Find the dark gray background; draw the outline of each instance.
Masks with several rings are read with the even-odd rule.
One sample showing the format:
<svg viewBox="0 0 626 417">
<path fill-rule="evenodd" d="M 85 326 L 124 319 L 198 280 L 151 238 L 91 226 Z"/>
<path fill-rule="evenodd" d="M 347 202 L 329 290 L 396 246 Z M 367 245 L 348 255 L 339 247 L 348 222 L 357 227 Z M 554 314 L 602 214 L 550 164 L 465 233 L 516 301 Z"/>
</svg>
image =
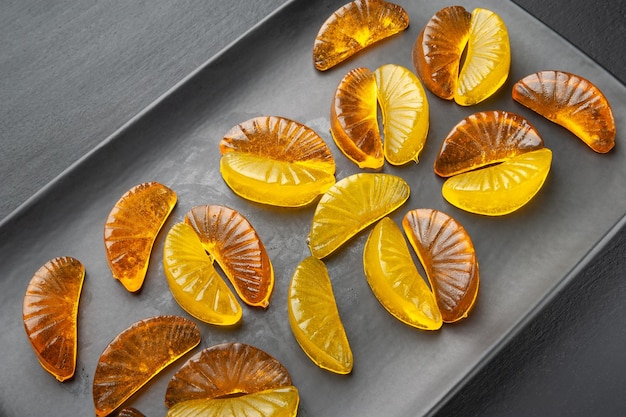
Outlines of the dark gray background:
<svg viewBox="0 0 626 417">
<path fill-rule="evenodd" d="M 0 7 L 0 150 L 0 219 L 4 218 L 46 184 L 200 65 L 282 4 L 283 0 L 246 1 L 242 0 L 200 2 L 164 0 L 126 4 L 108 0 L 95 2 L 21 0 L 3 1 Z M 446 402 L 440 415 L 500 415 L 521 416 L 566 415 L 570 416 L 621 415 L 626 412 L 626 355 L 623 348 L 626 342 L 626 309 L 623 305 L 626 288 L 624 284 L 626 229 L 622 229 L 554 302 L 470 381 Z M 535 0 L 516 0 L 519 4 L 577 46 L 625 83 L 624 48 L 626 36 L 626 15 L 621 1 L 555 3 Z"/>
</svg>

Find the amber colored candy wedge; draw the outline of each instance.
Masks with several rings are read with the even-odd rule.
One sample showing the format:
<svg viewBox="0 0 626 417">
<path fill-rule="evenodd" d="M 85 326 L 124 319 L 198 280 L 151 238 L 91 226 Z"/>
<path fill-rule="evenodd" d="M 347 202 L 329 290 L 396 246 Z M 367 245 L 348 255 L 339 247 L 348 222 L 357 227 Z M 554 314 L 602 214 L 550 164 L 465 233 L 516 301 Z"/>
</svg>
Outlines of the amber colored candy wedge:
<svg viewBox="0 0 626 417">
<path fill-rule="evenodd" d="M 435 173 L 443 177 L 447 177 L 489 165 L 505 161 L 523 153 L 543 148 L 544 142 L 541 136 L 531 123 L 523 117 L 511 112 L 496 110 L 475 113 L 467 117 L 454 126 L 442 143 L 434 164 Z"/>
<path fill-rule="evenodd" d="M 350 57 L 356 53 L 372 44 L 401 32 L 409 26 L 409 16 L 401 6 L 381 0 L 357 0 L 349 3 L 334 12 L 322 25 L 315 39 L 313 50 L 313 59 L 315 67 L 321 72 L 329 69 Z"/>
<path fill-rule="evenodd" d="M 379 129 L 377 115 L 377 87 L 375 74 L 366 68 L 356 68 L 347 73 L 341 81 L 336 89 L 331 107 L 331 134 L 338 147 L 347 158 L 362 168 L 377 169 L 383 167 L 384 161 L 383 144 Z"/>
<path fill-rule="evenodd" d="M 215 399 L 255 393 L 262 391 L 292 386 L 292 381 L 287 369 L 277 360 L 259 348 L 247 344 L 230 342 L 216 345 L 206 348 L 189 359 L 172 377 L 167 387 L 165 397 L 165 405 L 169 408 L 179 403 L 195 400 Z"/>
<path fill-rule="evenodd" d="M 376 79 L 378 100 L 382 113 L 384 145 L 384 155 L 386 160 L 393 165 L 402 165 L 411 161 L 418 162 L 418 157 L 425 144 L 429 128 L 429 108 L 426 94 L 419 79 L 410 71 L 404 67 L 393 64 L 387 64 L 380 67 L 374 72 Z"/>
<path fill-rule="evenodd" d="M 267 116 L 250 119 L 230 129 L 219 144 L 222 157 L 220 163 L 220 172 L 227 185 L 238 195 L 246 199 L 265 204 L 284 207 L 298 207 L 307 205 L 335 183 L 335 163 L 332 153 L 322 138 L 314 131 L 301 123 L 281 117 Z"/>
<path fill-rule="evenodd" d="M 373 293 L 384 308 L 393 316 L 407 325 L 424 330 L 436 330 L 442 327 L 442 317 L 432 292 L 416 268 L 405 240 L 400 229 L 389 217 L 384 217 L 373 228 L 366 242 L 363 255 L 364 272 L 368 283 Z"/>
<path fill-rule="evenodd" d="M 530 201 L 541 189 L 548 175 L 552 159 L 552 153 L 547 147 L 516 156 L 500 164 L 457 175 L 446 180 L 442 188 L 442 195 L 449 203 L 463 210 L 477 214 L 496 216 L 508 214 L 517 210 Z"/>
<path fill-rule="evenodd" d="M 233 325 L 239 322 L 242 316 L 242 310 L 236 297 L 213 266 L 213 257 L 206 252 L 200 238 L 192 227 L 185 223 L 177 223 L 171 228 L 166 237 L 164 247 L 164 272 L 174 298 L 183 309 L 193 316 L 205 322 L 216 325 Z"/>
<path fill-rule="evenodd" d="M 448 215 L 440 211 L 431 209 L 415 209 L 408 212 L 403 219 L 403 228 L 409 240 L 425 270 L 444 322 L 448 323 L 457 321 L 466 317 L 476 301 L 479 288 L 479 267 L 474 247 L 469 235 L 460 223 Z"/>
<path fill-rule="evenodd" d="M 567 129 L 579 138 L 597 153 L 608 153 L 615 145 L 616 128 L 612 110 L 608 101 L 599 88 L 583 77 L 562 71 L 541 71 L 527 76 L 520 80 L 514 85 L 512 93 L 513 99 L 551 121 Z"/>
<path fill-rule="evenodd" d="M 237 293 L 246 304 L 266 308 L 269 304 L 274 285 L 274 270 L 266 249 L 256 231 L 247 219 L 237 211 L 227 207 L 218 205 L 195 206 L 185 215 L 185 223 L 189 224 L 197 233 L 204 248 L 218 263 L 234 287 Z"/>
<path fill-rule="evenodd" d="M 307 240 L 312 255 L 321 259 L 331 254 L 359 232 L 383 217 L 394 211 L 407 201 L 410 193 L 409 185 L 402 178 L 390 174 L 372 173 L 358 173 L 345 178 L 339 181 L 325 193 L 319 201 L 313 216 L 311 228 Z"/>
<path fill-rule="evenodd" d="M 185 318 L 174 316 L 157 316 L 136 322 L 113 339 L 100 356 L 95 372 L 93 384 L 93 394 L 96 416 L 105 416 L 110 414 L 132 395 L 163 369 L 199 344 L 201 338 L 199 329 L 195 323 Z"/>
<path fill-rule="evenodd" d="M 309 358 L 319 367 L 338 374 L 349 374 L 353 367 L 353 356 L 343 324 L 341 320 L 335 299 L 329 274 L 325 264 L 320 260 L 312 256 L 306 258 L 298 265 L 291 278 L 288 295 L 288 312 L 291 329 L 298 343 Z"/>
<path fill-rule="evenodd" d="M 134 292 L 140 289 L 144 281 L 152 248 L 159 231 L 176 204 L 177 197 L 174 191 L 157 182 L 148 182 L 137 185 L 125 193 L 115 205 L 106 219 L 104 230 L 104 240 L 107 260 L 114 278 L 119 280 L 128 291 Z"/>
<path fill-rule="evenodd" d="M 77 318 L 79 301 L 85 274 L 84 266 L 76 259 L 69 257 L 58 257 L 49 261 L 39 268 L 29 282 L 23 301 L 23 320 L 26 333 L 41 366 L 58 380 L 62 382 L 72 377 L 75 373 L 77 350 Z"/>
<path fill-rule="evenodd" d="M 117 417 L 145 417 L 145 415 L 138 410 L 134 408 L 130 407 L 126 408 L 123 408 L 117 415 Z"/>
<path fill-rule="evenodd" d="M 192 400 L 176 404 L 168 410 L 167 417 L 189 417 L 196 416 L 229 417 L 296 417 L 299 403 L 299 394 L 297 388 L 293 386 L 279 388 L 271 389 L 235 397 L 225 398 Z"/>
</svg>

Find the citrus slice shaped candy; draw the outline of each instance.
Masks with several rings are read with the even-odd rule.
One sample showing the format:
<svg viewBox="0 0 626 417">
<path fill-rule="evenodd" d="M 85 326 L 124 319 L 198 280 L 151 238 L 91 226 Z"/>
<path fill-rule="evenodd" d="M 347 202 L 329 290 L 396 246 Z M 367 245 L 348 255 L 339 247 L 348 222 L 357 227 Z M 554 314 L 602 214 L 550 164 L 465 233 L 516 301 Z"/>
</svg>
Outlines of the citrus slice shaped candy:
<svg viewBox="0 0 626 417">
<path fill-rule="evenodd" d="M 126 408 L 124 408 L 118 413 L 117 417 L 145 417 L 145 415 L 138 410 L 134 408 L 130 407 Z"/>
<path fill-rule="evenodd" d="M 425 270 L 444 322 L 448 323 L 457 321 L 466 317 L 476 301 L 479 287 L 479 267 L 474 247 L 469 235 L 460 223 L 448 215 L 440 211 L 431 209 L 415 209 L 408 212 L 404 217 L 402 222 L 405 233 Z"/>
<path fill-rule="evenodd" d="M 176 204 L 177 196 L 171 189 L 157 182 L 148 182 L 137 185 L 125 193 L 115 205 L 108 216 L 104 228 L 104 240 L 107 260 L 114 278 L 119 280 L 128 291 L 134 292 L 140 289 L 144 281 L 152 248 L 159 231 Z"/>
<path fill-rule="evenodd" d="M 216 325 L 233 325 L 240 321 L 242 314 L 242 310 L 234 294 L 213 266 L 213 257 L 206 252 L 199 237 L 191 226 L 185 223 L 177 223 L 171 228 L 166 237 L 164 247 L 164 272 L 174 298 L 183 309 L 193 316 L 205 322 Z"/>
<path fill-rule="evenodd" d="M 315 39 L 313 50 L 313 59 L 315 67 L 321 71 L 327 70 L 345 60 L 372 44 L 401 32 L 409 26 L 409 16 L 401 6 L 381 0 L 355 0 L 343 6 L 332 14 L 322 25 Z"/>
<path fill-rule="evenodd" d="M 85 274 L 84 266 L 76 259 L 69 257 L 58 257 L 49 261 L 36 271 L 29 283 L 23 301 L 23 320 L 26 333 L 41 366 L 58 380 L 62 382 L 72 377 L 75 373 L 77 350 L 77 325 L 78 305 Z"/>
<path fill-rule="evenodd" d="M 364 270 L 367 281 L 374 294 L 383 307 L 393 316 L 402 322 L 413 327 L 424 330 L 438 330 L 442 325 L 442 317 L 433 294 L 415 266 L 407 245 L 401 231 L 389 217 L 384 217 L 373 228 L 366 242 L 363 257 Z"/>
<path fill-rule="evenodd" d="M 429 109 L 426 94 L 419 79 L 410 71 L 404 67 L 392 64 L 387 64 L 378 68 L 374 73 L 376 78 L 378 102 L 381 108 L 383 124 L 384 150 L 385 160 L 394 165 L 402 165 L 412 161 L 418 162 L 418 157 L 425 144 L 429 128 Z"/>
<path fill-rule="evenodd" d="M 514 85 L 512 95 L 513 99 L 553 122 L 567 129 L 579 138 L 597 153 L 608 153 L 615 145 L 616 128 L 612 110 L 608 101 L 599 88 L 583 77 L 563 71 L 551 71 L 538 72 L 527 76 L 520 80 Z"/>
<path fill-rule="evenodd" d="M 268 116 L 254 118 L 240 124 L 229 130 L 219 144 L 222 157 L 220 163 L 220 171 L 225 182 L 237 195 L 252 201 L 275 206 L 296 207 L 307 205 L 334 184 L 335 162 L 330 150 L 324 141 L 315 131 L 300 123 L 281 117 Z"/>
<path fill-rule="evenodd" d="M 223 343 L 206 348 L 189 359 L 172 377 L 167 387 L 165 397 L 165 405 L 169 408 L 177 404 L 193 400 L 201 400 L 231 397 L 291 386 L 291 378 L 286 368 L 277 360 L 262 350 L 251 345 L 240 343 Z"/>
<path fill-rule="evenodd" d="M 434 164 L 434 172 L 444 178 L 474 169 L 501 162 L 526 152 L 543 148 L 545 142 L 534 127 L 526 118 L 511 112 L 496 110 L 475 113 L 465 118 L 454 127 L 443 141 Z"/>
<path fill-rule="evenodd" d="M 345 75 L 336 89 L 331 108 L 331 134 L 338 147 L 347 158 L 362 168 L 378 169 L 384 165 L 384 157 L 382 140 L 379 129 L 377 115 L 377 88 L 375 75 L 368 68 L 355 68 Z"/>
<path fill-rule="evenodd" d="M 192 400 L 176 404 L 168 410 L 167 417 L 182 417 L 201 416 L 224 417 L 296 417 L 299 403 L 298 390 L 293 386 L 271 389 L 240 396 L 225 398 Z"/>
<path fill-rule="evenodd" d="M 516 156 L 500 164 L 460 174 L 447 179 L 443 185 L 442 190 L 443 197 L 451 204 L 459 208 L 472 213 L 494 216 L 504 215 L 515 211 L 530 201 L 541 188 L 545 181 L 550 169 L 552 157 L 552 153 L 547 147 Z"/>
<path fill-rule="evenodd" d="M 509 38 L 506 26 L 497 14 L 489 10 L 477 8 L 470 14 L 462 6 L 451 6 L 440 10 L 432 17 L 422 30 L 413 47 L 413 62 L 417 73 L 429 90 L 442 99 L 454 99 L 457 104 L 465 106 L 474 105 L 488 98 L 502 86 L 508 77 L 511 59 Z M 462 56 L 466 48 L 465 60 L 459 72 Z"/>
<path fill-rule="evenodd" d="M 353 355 L 337 307 L 330 278 L 325 264 L 317 258 L 311 256 L 304 259 L 297 267 L 291 278 L 288 295 L 288 312 L 291 329 L 298 343 L 310 359 L 321 368 L 340 374 L 347 374 L 351 372 L 353 365 Z"/>
<path fill-rule="evenodd" d="M 319 201 L 313 216 L 311 228 L 307 240 L 312 255 L 321 259 L 331 254 L 360 231 L 397 209 L 408 199 L 410 192 L 409 186 L 402 178 L 390 174 L 374 173 L 358 173 L 345 178 L 339 181 L 325 193 Z"/>
<path fill-rule="evenodd" d="M 256 231 L 247 219 L 237 211 L 227 207 L 218 205 L 194 206 L 186 215 L 184 221 L 192 227 L 199 237 L 205 250 L 216 260 L 232 284 L 240 298 L 247 304 L 264 308 L 268 306 L 274 285 L 274 270 L 266 249 Z"/>
<path fill-rule="evenodd" d="M 136 322 L 113 339 L 100 356 L 95 372 L 93 384 L 93 394 L 96 416 L 105 416 L 111 413 L 163 369 L 199 344 L 201 336 L 196 324 L 185 318 L 174 316 L 157 316 Z"/>
</svg>

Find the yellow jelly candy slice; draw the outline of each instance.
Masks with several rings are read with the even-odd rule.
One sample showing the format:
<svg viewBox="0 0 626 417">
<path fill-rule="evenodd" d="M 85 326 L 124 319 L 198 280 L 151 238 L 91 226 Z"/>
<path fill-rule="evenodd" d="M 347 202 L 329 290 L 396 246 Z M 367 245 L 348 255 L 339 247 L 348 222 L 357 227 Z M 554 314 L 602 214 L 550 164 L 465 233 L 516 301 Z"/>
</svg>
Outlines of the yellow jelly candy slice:
<svg viewBox="0 0 626 417">
<path fill-rule="evenodd" d="M 32 277 L 27 288 L 23 302 L 23 320 L 26 333 L 42 367 L 58 380 L 62 382 L 72 377 L 75 373 L 77 350 L 77 325 L 78 305 L 85 274 L 84 266 L 76 259 L 69 257 L 59 257 L 46 262 Z"/>
<path fill-rule="evenodd" d="M 527 76 L 520 80 L 514 85 L 512 95 L 513 99 L 551 121 L 564 127 L 570 131 L 595 151 L 599 153 L 608 153 L 615 145 L 616 128 L 612 110 L 608 101 L 599 88 L 583 77 L 562 71 L 542 71 Z"/>
<path fill-rule="evenodd" d="M 447 177 L 471 170 L 501 162 L 526 152 L 543 148 L 545 143 L 538 132 L 530 122 L 522 116 L 509 112 L 497 110 L 480 112 L 470 115 L 457 124 L 450 132 L 442 143 L 434 165 L 435 173 L 443 177 Z"/>
<path fill-rule="evenodd" d="M 426 330 L 438 330 L 442 325 L 442 317 L 432 292 L 414 265 L 413 260 L 401 231 L 389 217 L 383 217 L 372 230 L 365 245 L 363 257 L 364 270 L 367 281 L 374 294 L 383 307 L 392 315 L 402 322 L 416 328 Z"/>
<path fill-rule="evenodd" d="M 317 34 L 313 49 L 313 59 L 315 67 L 321 71 L 325 71 L 350 57 L 359 51 L 374 43 L 405 30 L 409 24 L 409 16 L 401 6 L 381 0 L 357 0 L 349 3 L 334 12 L 324 23 Z"/>
<path fill-rule="evenodd" d="M 176 204 L 177 197 L 174 191 L 163 185 L 155 182 L 150 182 L 137 185 L 124 194 L 115 205 L 108 216 L 104 229 L 104 240 L 107 260 L 114 278 L 119 280 L 128 291 L 134 292 L 140 289 L 144 281 L 152 248 L 160 229 Z"/>
<path fill-rule="evenodd" d="M 220 163 L 220 171 L 225 182 L 237 195 L 252 201 L 276 206 L 295 207 L 308 205 L 335 183 L 335 162 L 330 150 L 324 141 L 316 132 L 304 125 L 285 118 L 270 116 L 251 119 L 236 126 L 227 132 L 219 145 L 222 156 Z"/>
<path fill-rule="evenodd" d="M 457 175 L 446 180 L 442 188 L 443 197 L 452 205 L 469 212 L 492 216 L 504 215 L 515 211 L 530 201 L 541 188 L 546 179 L 550 169 L 552 157 L 552 153 L 548 148 L 544 148 L 522 154 L 497 165 Z"/>
<path fill-rule="evenodd" d="M 163 369 L 199 344 L 201 338 L 199 329 L 196 324 L 185 318 L 174 316 L 156 316 L 135 323 L 115 337 L 105 349 L 101 355 L 96 368 L 93 383 L 93 398 L 97 417 L 109 415 L 127 399 L 136 392 Z"/>
<path fill-rule="evenodd" d="M 501 18 L 495 13 L 489 10 L 478 8 L 472 11 L 466 58 L 460 73 L 454 98 L 456 103 L 463 106 L 468 106 L 476 104 L 491 96 L 502 86 L 508 77 L 511 59 L 510 46 L 507 28 Z"/>
<path fill-rule="evenodd" d="M 440 211 L 431 209 L 416 209 L 408 212 L 403 219 L 403 227 L 426 272 L 444 322 L 454 322 L 466 317 L 475 303 L 478 294 L 479 284 L 479 269 L 474 247 L 469 235 L 460 223 L 448 215 Z"/>
<path fill-rule="evenodd" d="M 189 224 L 197 233 L 204 248 L 219 264 L 240 297 L 246 304 L 263 308 L 268 307 L 274 285 L 274 270 L 266 249 L 256 231 L 247 219 L 237 211 L 227 207 L 218 205 L 195 206 L 185 215 L 185 223 Z"/>
<path fill-rule="evenodd" d="M 189 359 L 173 376 L 168 385 L 165 396 L 165 405 L 169 408 L 188 401 L 231 397 L 292 386 L 291 378 L 286 368 L 277 360 L 262 350 L 253 346 L 241 343 L 225 343 L 206 348 Z"/>
<path fill-rule="evenodd" d="M 323 195 L 318 204 L 314 213 L 311 227 L 307 240 L 312 255 L 321 259 L 331 254 L 361 230 L 397 209 L 408 199 L 410 192 L 409 185 L 401 178 L 390 174 L 372 173 L 358 173 L 340 180 Z"/>
<path fill-rule="evenodd" d="M 174 298 L 183 309 L 193 316 L 207 323 L 218 325 L 233 325 L 240 321 L 242 314 L 242 310 L 235 296 L 213 266 L 213 257 L 206 252 L 198 236 L 192 227 L 184 223 L 177 223 L 171 228 L 166 237 L 164 247 L 164 270 L 169 286 Z"/>
<path fill-rule="evenodd" d="M 392 64 L 387 64 L 380 67 L 374 72 L 378 89 L 377 94 L 382 113 L 384 145 L 384 154 L 387 161 L 394 165 L 402 165 L 412 161 L 418 162 L 418 157 L 425 144 L 429 127 L 429 109 L 426 94 L 418 78 L 410 71 L 404 67 Z"/>
<path fill-rule="evenodd" d="M 351 372 L 353 365 L 353 355 L 337 307 L 328 271 L 323 261 L 313 257 L 307 257 L 299 264 L 292 276 L 289 288 L 288 299 L 288 312 L 291 329 L 298 343 L 310 359 L 321 368 L 340 374 L 347 374 Z"/>
<path fill-rule="evenodd" d="M 375 74 L 366 68 L 356 68 L 347 73 L 341 81 L 336 90 L 331 107 L 331 134 L 338 147 L 347 158 L 362 168 L 378 169 L 382 167 L 384 163 L 383 147 L 378 124 L 377 113 L 377 88 Z"/>
<path fill-rule="evenodd" d="M 206 399 L 194 400 L 178 403 L 168 410 L 167 417 L 182 417 L 201 416 L 224 417 L 296 417 L 299 403 L 299 392 L 294 386 L 282 387 L 234 397 L 214 399 Z"/>
</svg>

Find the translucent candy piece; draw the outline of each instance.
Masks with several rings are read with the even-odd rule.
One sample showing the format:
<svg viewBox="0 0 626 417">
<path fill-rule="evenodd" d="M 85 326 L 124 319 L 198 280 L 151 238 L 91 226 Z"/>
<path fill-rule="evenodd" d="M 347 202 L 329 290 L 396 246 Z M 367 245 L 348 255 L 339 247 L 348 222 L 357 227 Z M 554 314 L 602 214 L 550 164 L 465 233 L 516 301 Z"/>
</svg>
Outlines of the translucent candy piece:
<svg viewBox="0 0 626 417">
<path fill-rule="evenodd" d="M 457 104 L 467 106 L 477 104 L 494 94 L 506 81 L 510 68 L 511 54 L 507 28 L 499 16 L 490 10 L 477 8 L 470 14 L 462 6 L 451 6 L 439 10 L 429 21 L 422 30 L 413 47 L 413 61 L 416 71 L 428 89 L 438 97 L 449 100 L 454 99 Z M 459 71 L 464 50 L 466 54 L 462 67 Z"/>
<path fill-rule="evenodd" d="M 253 118 L 234 127 L 226 134 L 220 143 L 220 149 L 222 156 L 220 163 L 220 171 L 225 182 L 237 195 L 252 201 L 275 206 L 296 207 L 308 205 L 335 183 L 335 162 L 330 150 L 322 138 L 314 131 L 308 127 L 295 121 L 279 117 L 270 116 Z"/>
<path fill-rule="evenodd" d="M 403 219 L 403 228 L 420 260 L 425 270 L 434 293 L 444 322 L 448 323 L 457 321 L 466 317 L 475 303 L 478 294 L 479 284 L 479 267 L 474 247 L 469 235 L 460 223 L 448 215 L 440 211 L 431 209 L 415 209 L 408 212 Z"/>
<path fill-rule="evenodd" d="M 408 199 L 410 192 L 409 185 L 401 178 L 390 174 L 374 173 L 358 173 L 345 178 L 339 181 L 326 193 L 321 198 L 314 213 L 311 227 L 307 240 L 312 255 L 321 259 L 331 254 L 360 231 L 397 209 Z"/>
<path fill-rule="evenodd" d="M 174 316 L 157 316 L 136 322 L 113 339 L 100 356 L 95 372 L 93 384 L 93 398 L 97 417 L 109 415 L 127 399 L 136 392 L 163 369 L 199 344 L 201 338 L 199 330 L 195 323 L 185 318 Z"/>
<path fill-rule="evenodd" d="M 331 133 L 335 142 L 344 155 L 361 168 L 377 169 L 383 167 L 384 161 L 383 146 L 378 124 L 377 113 L 377 88 L 375 74 L 366 68 L 356 68 L 347 73 L 337 87 L 331 107 Z"/>
<path fill-rule="evenodd" d="M 509 112 L 497 110 L 493 111 L 478 112 L 465 118 L 454 127 L 443 141 L 434 165 L 434 172 L 443 177 L 447 177 L 489 165 L 505 161 L 523 153 L 543 148 L 545 143 L 538 132 L 530 122 L 522 116 Z"/>
<path fill-rule="evenodd" d="M 329 69 L 352 56 L 356 53 L 374 43 L 403 31 L 409 26 L 409 16 L 401 6 L 380 0 L 355 0 L 335 11 L 324 23 L 317 34 L 313 49 L 313 59 L 315 67 L 322 72 Z"/>
<path fill-rule="evenodd" d="M 363 257 L 364 270 L 367 281 L 374 294 L 383 307 L 393 316 L 407 325 L 424 330 L 438 330 L 442 325 L 442 317 L 433 294 L 415 266 L 407 245 L 401 231 L 389 217 L 384 217 L 376 225 L 371 232 L 365 245 Z"/>
<path fill-rule="evenodd" d="M 284 387 L 292 386 L 291 378 L 285 367 L 277 360 L 262 350 L 250 345 L 239 343 L 225 343 L 206 348 L 189 359 L 173 376 L 168 384 L 165 396 L 165 405 L 169 408 L 177 404 L 193 400 L 201 400 L 231 397 Z"/>
<path fill-rule="evenodd" d="M 145 415 L 138 410 L 134 408 L 130 407 L 126 408 L 124 408 L 118 413 L 117 417 L 145 417 Z"/>
<path fill-rule="evenodd" d="M 23 320 L 26 333 L 41 366 L 58 380 L 62 382 L 72 377 L 75 373 L 77 352 L 77 318 L 79 301 L 85 274 L 84 266 L 76 259 L 69 257 L 59 257 L 46 262 L 32 277 L 27 288 L 23 302 Z"/>
<path fill-rule="evenodd" d="M 608 101 L 599 88 L 583 77 L 562 71 L 542 71 L 527 76 L 520 80 L 514 85 L 512 95 L 513 99 L 553 122 L 569 130 L 597 153 L 608 153 L 615 145 L 616 128 L 612 110 Z"/>
<path fill-rule="evenodd" d="M 175 192 L 163 185 L 156 182 L 148 182 L 137 185 L 125 193 L 115 205 L 108 216 L 104 229 L 104 240 L 107 260 L 114 278 L 119 280 L 128 291 L 134 292 L 140 289 L 144 281 L 153 245 L 159 231 L 176 204 L 177 198 Z"/>
<path fill-rule="evenodd" d="M 335 300 L 331 282 L 326 265 L 320 260 L 312 256 L 304 259 L 297 267 L 291 278 L 288 296 L 288 312 L 291 329 L 298 343 L 310 359 L 321 368 L 340 374 L 349 374 L 353 367 L 353 356 Z"/>
<path fill-rule="evenodd" d="M 192 400 L 176 404 L 168 410 L 167 417 L 183 417 L 200 416 L 223 417 L 295 417 L 298 411 L 299 399 L 298 390 L 293 386 L 271 389 L 235 397 L 225 398 Z"/>
<path fill-rule="evenodd" d="M 166 237 L 164 247 L 164 272 L 174 298 L 183 309 L 193 316 L 203 321 L 211 324 L 228 326 L 238 323 L 242 316 L 242 310 L 234 294 L 213 266 L 213 257 L 206 252 L 199 237 L 191 226 L 185 223 L 177 223 L 171 228 Z"/>
<path fill-rule="evenodd" d="M 185 223 L 189 224 L 197 233 L 204 248 L 218 263 L 234 287 L 237 293 L 245 304 L 266 308 L 269 304 L 274 285 L 274 270 L 266 249 L 256 231 L 247 219 L 237 211 L 227 207 L 218 205 L 195 206 L 185 215 Z"/>
<path fill-rule="evenodd" d="M 442 188 L 443 197 L 452 205 L 469 212 L 491 216 L 496 216 L 508 214 L 517 210 L 529 202 L 542 187 L 549 173 L 553 153 L 548 148 L 543 148 L 516 156 L 500 164 L 457 175 L 446 180 Z"/>
<path fill-rule="evenodd" d="M 394 165 L 402 165 L 412 161 L 418 162 L 418 157 L 425 144 L 429 128 L 429 108 L 426 94 L 419 79 L 410 71 L 404 67 L 392 64 L 387 64 L 380 67 L 374 72 L 376 79 L 378 101 L 380 105 L 382 114 L 384 138 L 384 154 L 387 161 Z"/>
</svg>

